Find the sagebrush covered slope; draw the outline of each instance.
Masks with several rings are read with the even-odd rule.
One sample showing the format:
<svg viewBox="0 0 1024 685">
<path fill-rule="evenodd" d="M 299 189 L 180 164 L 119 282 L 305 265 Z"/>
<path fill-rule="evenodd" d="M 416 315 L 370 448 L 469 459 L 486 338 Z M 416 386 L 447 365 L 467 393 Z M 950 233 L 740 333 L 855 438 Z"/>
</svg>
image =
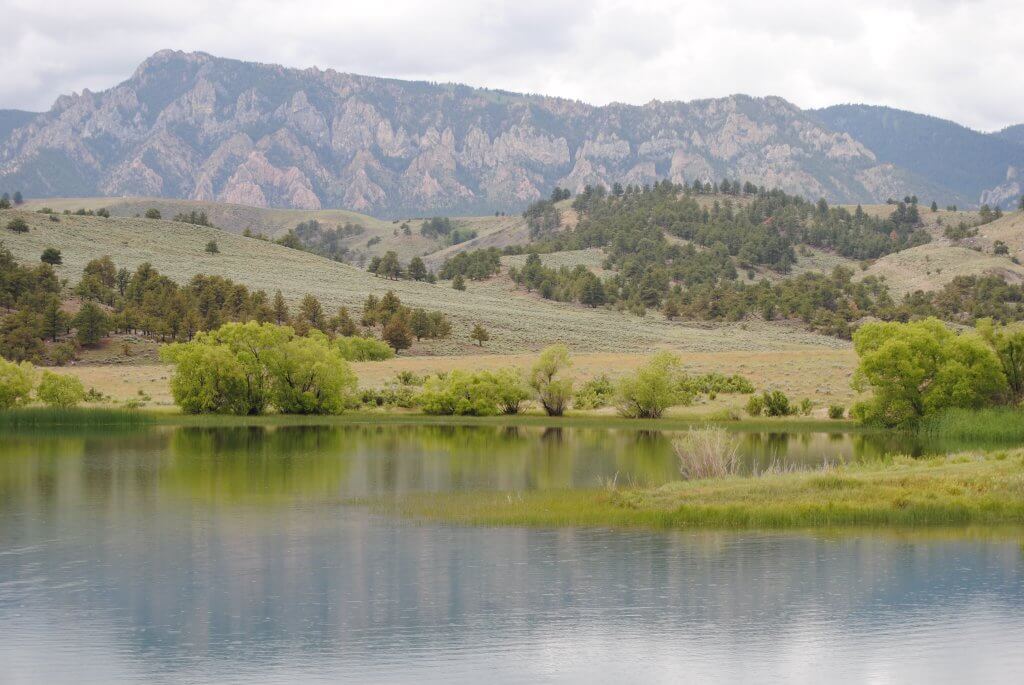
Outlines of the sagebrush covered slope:
<svg viewBox="0 0 1024 685">
<path fill-rule="evenodd" d="M 201 226 L 160 220 L 62 215 L 55 223 L 46 214 L 0 209 L 0 226 L 17 215 L 29 223 L 28 233 L 3 232 L 2 240 L 23 263 L 36 262 L 45 247 L 56 247 L 62 251 L 64 264 L 58 268 L 59 275 L 74 285 L 87 261 L 108 253 L 117 265 L 132 268 L 148 260 L 161 272 L 182 283 L 199 273 L 220 275 L 271 294 L 279 288 L 294 305 L 306 292 L 316 295 L 330 312 L 342 305 L 358 307 L 368 294 L 394 290 L 406 305 L 443 310 L 454 322 L 453 340 L 437 342 L 431 350 L 442 355 L 479 351 L 467 334 L 479 322 L 492 332 L 486 351 L 531 351 L 555 342 L 563 342 L 580 351 L 648 351 L 662 345 L 685 350 L 764 350 L 806 347 L 847 347 L 844 341 L 805 332 L 784 324 L 758 324 L 704 325 L 670 322 L 656 312 L 640 318 L 631 314 L 553 302 L 515 290 L 504 277 L 481 283 L 473 281 L 465 292 L 456 291 L 444 282 L 433 285 L 424 282 L 384 280 L 348 265 L 267 242 Z M 204 252 L 209 240 L 218 241 L 219 254 Z"/>
</svg>

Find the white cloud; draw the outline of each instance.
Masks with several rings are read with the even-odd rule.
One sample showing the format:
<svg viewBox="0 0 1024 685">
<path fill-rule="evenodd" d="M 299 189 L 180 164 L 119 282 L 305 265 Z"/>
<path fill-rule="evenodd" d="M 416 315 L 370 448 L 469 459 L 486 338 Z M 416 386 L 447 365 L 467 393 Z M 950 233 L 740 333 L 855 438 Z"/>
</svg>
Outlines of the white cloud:
<svg viewBox="0 0 1024 685">
<path fill-rule="evenodd" d="M 6 30 L 0 65 L 6 83 L 0 91 L 0 107 L 46 109 L 59 94 L 86 87 L 98 91 L 128 77 L 140 61 L 160 48 L 202 50 L 219 56 L 402 78 L 448 81 L 576 98 L 597 104 L 715 97 L 737 92 L 780 95 L 806 108 L 850 101 L 889 105 L 949 118 L 986 131 L 1024 121 L 1024 92 L 1018 87 L 1024 48 L 1017 34 L 1024 23 L 1024 4 L 1016 0 L 863 0 L 857 4 L 807 0 L 631 1 L 519 0 L 503 2 L 380 0 L 373 2 L 226 0 L 215 3 L 187 0 L 166 3 L 108 0 L 74 3 L 50 0 L 0 0 L 0 11 Z"/>
</svg>

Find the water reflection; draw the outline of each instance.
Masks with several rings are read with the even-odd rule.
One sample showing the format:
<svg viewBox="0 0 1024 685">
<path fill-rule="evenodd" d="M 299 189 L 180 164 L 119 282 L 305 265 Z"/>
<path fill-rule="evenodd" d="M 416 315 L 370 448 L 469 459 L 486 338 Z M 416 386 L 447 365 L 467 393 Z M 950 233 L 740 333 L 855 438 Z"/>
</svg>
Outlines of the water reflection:
<svg viewBox="0 0 1024 685">
<path fill-rule="evenodd" d="M 551 488 L 593 488 L 606 479 L 641 485 L 658 485 L 680 477 L 671 442 L 673 432 L 549 427 L 381 426 L 340 426 L 161 427 L 106 434 L 100 432 L 11 434 L 0 445 L 0 492 L 16 497 L 27 481 L 45 481 L 53 493 L 65 482 L 72 487 L 82 478 L 95 490 L 124 487 L 126 480 L 146 485 L 154 491 L 172 491 L 207 500 L 331 500 L 412 492 L 477 489 L 524 490 Z M 744 468 L 756 472 L 774 465 L 808 467 L 896 453 L 918 454 L 931 448 L 901 434 L 746 432 L 737 434 Z"/>
<path fill-rule="evenodd" d="M 832 539 L 800 535 L 623 533 L 591 530 L 540 531 L 433 526 L 376 517 L 340 502 L 351 496 L 419 490 L 593 486 L 596 475 L 620 473 L 659 482 L 678 476 L 665 434 L 567 429 L 398 427 L 160 428 L 113 435 L 4 436 L 0 453 L 0 682 L 157 682 L 434 681 L 525 680 L 616 681 L 693 679 L 703 681 L 998 681 L 1024 672 L 1024 561 L 1019 540 L 852 534 Z M 763 460 L 783 453 L 818 460 L 825 446 L 836 459 L 879 447 L 851 437 L 758 435 L 745 438 L 746 455 Z"/>
</svg>

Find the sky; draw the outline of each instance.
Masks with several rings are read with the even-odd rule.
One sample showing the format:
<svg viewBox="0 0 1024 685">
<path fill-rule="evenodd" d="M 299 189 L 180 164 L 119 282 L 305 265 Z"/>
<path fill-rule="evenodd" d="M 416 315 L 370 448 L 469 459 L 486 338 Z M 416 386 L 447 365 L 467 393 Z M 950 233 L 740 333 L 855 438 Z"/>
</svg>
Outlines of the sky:
<svg viewBox="0 0 1024 685">
<path fill-rule="evenodd" d="M 161 48 L 204 51 L 222 57 L 408 79 L 451 82 L 573 98 L 596 104 L 719 97 L 735 93 L 781 96 L 804 108 L 851 102 L 886 105 L 947 118 L 982 131 L 1024 122 L 1024 79 L 1024 3 L 1020 0 L 771 0 L 629 0 L 517 0 L 513 2 L 438 0 L 321 1 L 239 0 L 153 2 L 149 0 L 0 0 L 4 37 L 0 50 L 0 107 L 45 111 L 61 93 L 108 88 L 128 78 L 141 61 Z"/>
</svg>

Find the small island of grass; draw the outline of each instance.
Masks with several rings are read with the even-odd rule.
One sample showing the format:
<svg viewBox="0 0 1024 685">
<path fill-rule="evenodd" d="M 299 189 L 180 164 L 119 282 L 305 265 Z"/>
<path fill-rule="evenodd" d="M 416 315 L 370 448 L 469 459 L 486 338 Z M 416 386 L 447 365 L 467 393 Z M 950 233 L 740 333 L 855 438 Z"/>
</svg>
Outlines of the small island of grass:
<svg viewBox="0 0 1024 685">
<path fill-rule="evenodd" d="M 708 478 L 677 482 L 654 488 L 619 487 L 614 484 L 596 490 L 423 494 L 410 495 L 389 503 L 375 502 L 376 509 L 418 519 L 473 525 L 552 527 L 566 526 L 738 529 L 824 528 L 838 526 L 926 526 L 1024 524 L 1024 450 L 913 459 L 906 457 L 831 466 L 819 470 Z"/>
</svg>

